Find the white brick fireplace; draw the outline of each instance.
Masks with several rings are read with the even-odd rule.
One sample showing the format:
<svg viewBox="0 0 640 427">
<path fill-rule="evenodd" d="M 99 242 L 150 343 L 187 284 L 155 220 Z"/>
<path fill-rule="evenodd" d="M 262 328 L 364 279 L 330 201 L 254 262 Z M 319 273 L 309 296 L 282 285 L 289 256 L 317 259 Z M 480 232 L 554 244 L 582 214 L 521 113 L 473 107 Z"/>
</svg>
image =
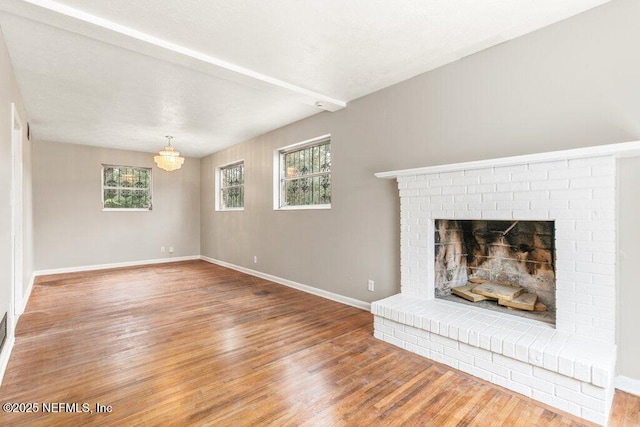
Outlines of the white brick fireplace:
<svg viewBox="0 0 640 427">
<path fill-rule="evenodd" d="M 616 354 L 615 336 L 616 236 L 616 167 L 618 154 L 629 150 L 637 145 L 615 145 L 381 173 L 377 177 L 398 179 L 401 208 L 401 293 L 373 303 L 374 335 L 380 339 L 512 390 L 591 421 L 606 425 L 613 397 Z M 556 326 L 434 298 L 434 223 L 435 219 L 534 220 L 555 221 L 556 275 Z"/>
</svg>

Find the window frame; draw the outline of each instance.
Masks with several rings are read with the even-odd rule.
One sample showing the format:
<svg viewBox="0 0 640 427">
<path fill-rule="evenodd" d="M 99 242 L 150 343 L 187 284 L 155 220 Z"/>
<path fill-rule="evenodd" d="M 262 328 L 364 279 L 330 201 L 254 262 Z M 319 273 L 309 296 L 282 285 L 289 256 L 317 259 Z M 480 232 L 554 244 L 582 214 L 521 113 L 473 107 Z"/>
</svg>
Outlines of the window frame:
<svg viewBox="0 0 640 427">
<path fill-rule="evenodd" d="M 246 176 L 245 159 L 240 159 L 235 161 L 220 165 L 215 168 L 215 180 L 214 178 L 215 198 L 214 205 L 215 211 L 222 212 L 244 211 L 245 207 L 245 200 L 243 195 L 243 206 L 239 207 L 229 208 L 223 207 L 223 198 L 221 193 L 223 189 L 222 184 L 222 174 L 223 170 L 242 164 L 243 170 L 243 174 L 244 180 L 242 184 L 243 192 L 244 193 L 246 181 Z"/>
<path fill-rule="evenodd" d="M 332 143 L 331 133 L 316 137 L 280 148 L 274 150 L 273 185 L 273 209 L 282 211 L 297 210 L 322 210 L 331 209 L 333 203 L 323 204 L 297 205 L 283 205 L 285 194 L 284 190 L 285 176 L 285 164 L 284 159 L 286 154 L 325 143 L 326 142 Z M 333 196 L 333 183 L 331 179 L 332 171 L 330 167 L 329 174 Z"/>
<path fill-rule="evenodd" d="M 151 167 L 134 166 L 110 164 L 103 163 L 101 166 L 101 201 L 102 211 L 109 211 L 118 212 L 122 211 L 127 212 L 145 212 L 152 211 L 153 207 L 153 168 Z M 149 208 L 121 208 L 105 207 L 105 189 L 125 189 L 129 190 L 132 188 L 122 187 L 105 187 L 104 176 L 105 178 L 105 168 L 120 168 L 118 169 L 127 168 L 137 170 L 146 170 L 149 174 L 149 184 L 148 188 L 149 196 Z"/>
</svg>

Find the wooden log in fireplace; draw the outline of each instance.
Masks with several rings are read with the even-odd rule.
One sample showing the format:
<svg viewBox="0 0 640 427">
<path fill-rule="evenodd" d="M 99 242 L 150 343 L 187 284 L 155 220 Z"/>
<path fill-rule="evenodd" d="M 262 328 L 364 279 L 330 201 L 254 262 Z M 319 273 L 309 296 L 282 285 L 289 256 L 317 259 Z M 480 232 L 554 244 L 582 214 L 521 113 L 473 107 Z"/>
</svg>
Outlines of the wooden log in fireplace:
<svg viewBox="0 0 640 427">
<path fill-rule="evenodd" d="M 472 302 L 476 302 L 490 300 L 496 301 L 498 305 L 513 309 L 532 311 L 546 311 L 546 305 L 539 302 L 537 294 L 530 292 L 525 292 L 525 289 L 519 286 L 474 279 L 463 286 L 452 288 L 451 293 Z"/>
</svg>

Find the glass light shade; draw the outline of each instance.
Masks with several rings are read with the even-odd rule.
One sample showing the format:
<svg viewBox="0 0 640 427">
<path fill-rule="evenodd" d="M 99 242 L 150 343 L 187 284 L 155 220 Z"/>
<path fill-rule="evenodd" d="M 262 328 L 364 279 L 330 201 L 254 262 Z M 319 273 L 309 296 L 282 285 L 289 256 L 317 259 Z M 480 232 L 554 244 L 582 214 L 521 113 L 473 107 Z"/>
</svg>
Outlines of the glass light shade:
<svg viewBox="0 0 640 427">
<path fill-rule="evenodd" d="M 158 155 L 154 156 L 154 160 L 159 168 L 168 171 L 173 171 L 181 168 L 183 164 L 185 159 L 179 155 L 180 153 L 174 150 L 174 149 L 171 145 L 167 145 L 164 149 L 160 151 Z"/>
</svg>

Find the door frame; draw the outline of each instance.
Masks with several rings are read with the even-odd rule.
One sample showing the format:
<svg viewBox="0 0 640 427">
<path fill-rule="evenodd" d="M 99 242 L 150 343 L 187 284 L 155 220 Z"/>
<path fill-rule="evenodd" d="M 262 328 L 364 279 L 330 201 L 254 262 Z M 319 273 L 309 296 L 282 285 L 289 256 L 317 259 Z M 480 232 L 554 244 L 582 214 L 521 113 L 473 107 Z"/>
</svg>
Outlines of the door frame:
<svg viewBox="0 0 640 427">
<path fill-rule="evenodd" d="M 24 281 L 23 278 L 23 211 L 23 149 L 24 127 L 15 104 L 12 103 L 11 134 L 12 152 L 11 216 L 12 264 L 11 268 L 12 276 L 12 299 L 11 303 L 12 307 L 11 314 L 14 326 L 24 309 L 23 292 Z"/>
</svg>

